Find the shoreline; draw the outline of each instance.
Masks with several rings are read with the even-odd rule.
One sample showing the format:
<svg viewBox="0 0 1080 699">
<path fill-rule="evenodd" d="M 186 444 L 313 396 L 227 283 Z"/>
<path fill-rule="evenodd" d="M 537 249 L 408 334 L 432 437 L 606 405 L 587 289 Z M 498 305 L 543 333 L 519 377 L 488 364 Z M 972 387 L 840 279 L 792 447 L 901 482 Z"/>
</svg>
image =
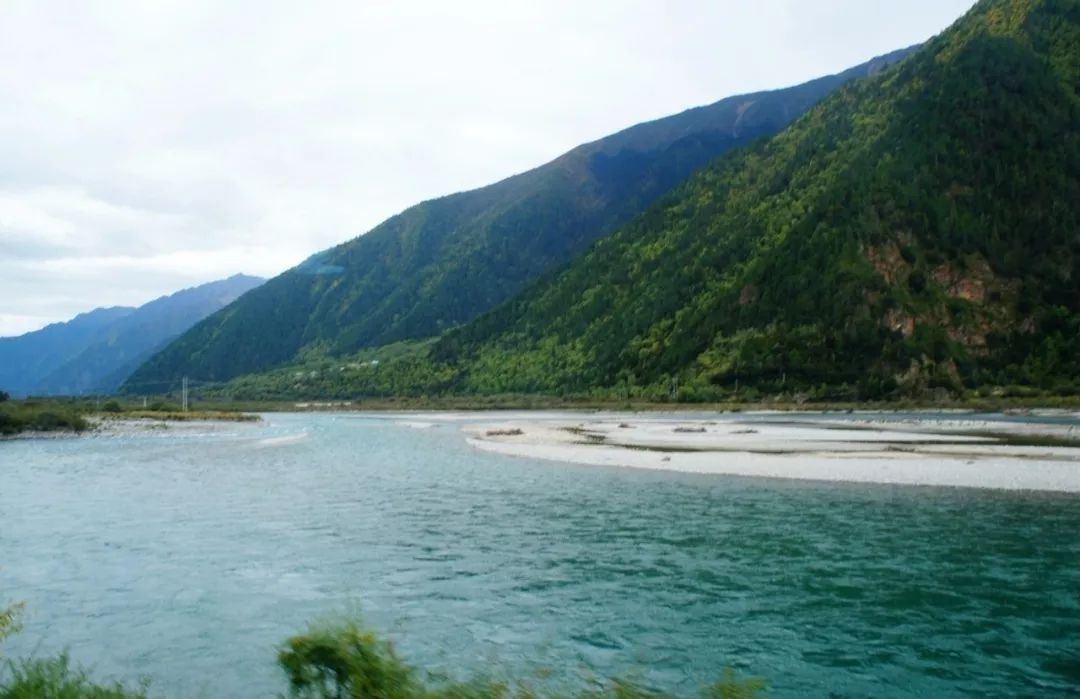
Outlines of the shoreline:
<svg viewBox="0 0 1080 699">
<path fill-rule="evenodd" d="M 961 415 L 893 420 L 874 419 L 870 416 L 803 413 L 794 421 L 789 414 L 718 414 L 710 418 L 608 413 L 569 419 L 562 415 L 513 416 L 509 419 L 463 425 L 461 429 L 468 443 L 475 448 L 510 456 L 579 464 L 719 475 L 878 484 L 978 488 L 1080 493 L 1080 417 L 1070 413 L 1062 425 L 1022 421 L 1003 414 L 984 420 L 967 420 Z"/>
<path fill-rule="evenodd" d="M 75 439 L 114 437 L 162 431 L 203 431 L 227 426 L 246 425 L 258 425 L 262 420 L 260 416 L 254 415 L 240 419 L 231 417 L 212 417 L 199 416 L 188 418 L 179 418 L 171 416 L 162 416 L 86 415 L 85 419 L 88 425 L 86 429 L 26 430 L 12 434 L 0 435 L 0 441 Z"/>
<path fill-rule="evenodd" d="M 637 412 L 577 410 L 338 412 L 343 417 L 382 419 L 403 428 L 423 430 L 445 426 L 460 434 L 472 448 L 517 457 L 577 464 L 718 475 L 840 482 L 1080 493 L 1080 412 L 1051 409 L 1023 414 L 941 411 L 875 411 Z M 92 416 L 90 429 L 24 433 L 2 437 L 3 441 L 121 436 L 157 432 L 193 432 L 254 426 L 260 423 L 204 419 L 184 420 L 122 416 Z"/>
</svg>

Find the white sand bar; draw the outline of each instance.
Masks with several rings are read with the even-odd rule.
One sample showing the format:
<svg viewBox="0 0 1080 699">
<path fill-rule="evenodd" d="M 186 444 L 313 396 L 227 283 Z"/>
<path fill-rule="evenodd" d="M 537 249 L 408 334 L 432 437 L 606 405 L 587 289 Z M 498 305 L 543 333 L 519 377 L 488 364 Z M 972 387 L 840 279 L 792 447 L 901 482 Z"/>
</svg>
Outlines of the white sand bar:
<svg viewBox="0 0 1080 699">
<path fill-rule="evenodd" d="M 1051 491 L 1080 493 L 1080 414 L 1062 414 L 1049 423 L 1004 416 L 970 416 L 901 417 L 822 414 L 718 414 L 713 417 L 684 418 L 676 414 L 517 414 L 463 424 L 462 428 L 473 447 L 509 455 L 585 464 L 716 474 L 833 481 Z"/>
</svg>

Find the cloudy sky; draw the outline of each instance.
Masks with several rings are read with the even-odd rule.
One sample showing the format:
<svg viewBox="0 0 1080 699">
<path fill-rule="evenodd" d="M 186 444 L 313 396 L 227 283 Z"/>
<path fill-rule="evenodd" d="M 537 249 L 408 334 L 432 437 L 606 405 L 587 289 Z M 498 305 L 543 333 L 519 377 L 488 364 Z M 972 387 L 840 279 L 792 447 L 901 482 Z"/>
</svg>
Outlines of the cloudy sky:
<svg viewBox="0 0 1080 699">
<path fill-rule="evenodd" d="M 839 70 L 938 33 L 971 6 L 973 0 L 754 0 L 510 0 L 289 2 L 200 0 L 1 0 L 0 10 L 0 336 L 23 333 L 96 306 L 138 305 L 162 294 L 239 272 L 271 276 L 324 248 L 365 232 L 379 221 L 425 198 L 479 186 L 545 162 L 574 146 L 630 125 L 742 92 L 786 86 Z"/>
</svg>

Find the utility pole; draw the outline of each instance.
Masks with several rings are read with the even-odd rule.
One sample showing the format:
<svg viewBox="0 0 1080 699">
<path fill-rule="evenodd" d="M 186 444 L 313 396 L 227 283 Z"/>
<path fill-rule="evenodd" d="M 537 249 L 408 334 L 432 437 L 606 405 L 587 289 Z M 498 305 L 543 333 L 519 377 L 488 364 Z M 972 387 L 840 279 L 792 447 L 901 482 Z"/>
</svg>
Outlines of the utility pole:
<svg viewBox="0 0 1080 699">
<path fill-rule="evenodd" d="M 184 376 L 182 379 L 182 411 L 187 413 L 188 409 L 188 377 Z"/>
</svg>

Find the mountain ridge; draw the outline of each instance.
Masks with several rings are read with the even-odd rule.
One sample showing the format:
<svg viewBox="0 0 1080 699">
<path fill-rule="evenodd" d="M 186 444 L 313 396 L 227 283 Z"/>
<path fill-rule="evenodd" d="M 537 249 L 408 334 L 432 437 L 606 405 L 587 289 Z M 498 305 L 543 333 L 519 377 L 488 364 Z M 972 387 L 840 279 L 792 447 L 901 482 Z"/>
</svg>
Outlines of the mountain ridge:
<svg viewBox="0 0 1080 699">
<path fill-rule="evenodd" d="M 364 235 L 318 253 L 266 284 L 259 292 L 203 321 L 135 372 L 135 381 L 175 380 L 184 373 L 219 380 L 287 363 L 311 350 L 342 354 L 364 347 L 434 335 L 471 320 L 521 290 L 529 282 L 567 262 L 595 240 L 609 234 L 698 169 L 725 151 L 776 132 L 836 87 L 906 56 L 910 49 L 901 49 L 837 74 L 789 88 L 740 95 L 628 128 L 574 148 L 548 163 L 487 186 L 422 202 L 386 220 Z"/>
<path fill-rule="evenodd" d="M 428 343 L 372 350 L 346 362 L 314 357 L 299 369 L 238 378 L 228 389 L 236 396 L 299 395 L 313 397 L 533 394 L 699 401 L 784 397 L 788 400 L 877 400 L 1004 391 L 1007 395 L 1080 393 L 1080 13 L 1077 0 L 984 0 L 914 54 L 872 79 L 848 83 L 774 137 L 731 152 L 694 175 L 628 224 L 500 306 Z"/>
<path fill-rule="evenodd" d="M 0 338 L 0 388 L 17 396 L 25 394 L 31 383 L 27 377 L 44 375 L 71 359 L 103 329 L 117 320 L 133 312 L 136 308 L 119 306 L 95 309 L 78 314 L 68 321 L 52 323 L 43 328 L 16 336 Z"/>
<path fill-rule="evenodd" d="M 138 307 L 119 307 L 95 310 L 79 314 L 69 321 L 51 324 L 42 329 L 11 338 L 0 338 L 0 387 L 14 395 L 76 395 L 112 393 L 148 355 L 210 313 L 226 305 L 262 282 L 260 278 L 237 274 L 228 278 L 183 289 L 150 301 Z"/>
<path fill-rule="evenodd" d="M 1077 2 L 985 1 L 881 79 L 848 84 L 775 138 L 708 167 L 634 224 L 597 244 L 554 280 L 441 340 L 432 352 L 441 361 L 466 361 L 474 370 L 461 384 L 471 391 L 523 391 L 681 381 L 703 396 L 724 394 L 742 380 L 776 391 L 787 384 L 849 386 L 847 397 L 876 398 L 899 389 L 961 389 L 983 383 L 1023 383 L 1055 375 L 1071 382 L 1078 365 L 1065 359 L 1072 347 L 1080 351 L 1076 279 L 1079 275 L 1077 114 Z M 499 365 L 515 366 L 516 372 L 498 373 Z"/>
</svg>

